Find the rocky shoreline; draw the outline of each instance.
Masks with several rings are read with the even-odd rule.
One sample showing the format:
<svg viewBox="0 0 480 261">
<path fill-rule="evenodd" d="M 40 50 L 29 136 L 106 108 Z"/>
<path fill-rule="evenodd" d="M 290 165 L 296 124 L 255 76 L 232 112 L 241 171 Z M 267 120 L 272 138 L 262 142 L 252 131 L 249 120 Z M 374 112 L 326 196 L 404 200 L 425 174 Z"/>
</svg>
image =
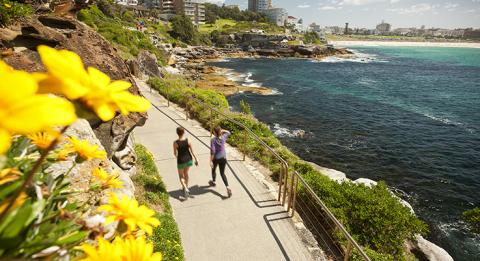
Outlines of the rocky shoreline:
<svg viewBox="0 0 480 261">
<path fill-rule="evenodd" d="M 172 73 L 181 74 L 191 79 L 196 81 L 196 87 L 204 89 L 213 89 L 222 93 L 226 96 L 229 96 L 244 92 L 265 95 L 274 95 L 275 91 L 271 88 L 260 86 L 246 86 L 229 78 L 228 76 L 235 73 L 228 69 L 205 65 L 209 62 L 225 61 L 225 59 L 244 58 L 254 59 L 258 58 L 281 59 L 300 59 L 321 60 L 327 57 L 335 56 L 340 57 L 349 57 L 355 54 L 345 48 L 334 48 L 330 46 L 291 46 L 282 48 L 262 49 L 248 48 L 245 50 L 238 48 L 222 48 L 198 46 L 192 46 L 185 48 L 164 48 L 165 53 L 169 53 L 168 64 L 166 71 Z"/>
</svg>

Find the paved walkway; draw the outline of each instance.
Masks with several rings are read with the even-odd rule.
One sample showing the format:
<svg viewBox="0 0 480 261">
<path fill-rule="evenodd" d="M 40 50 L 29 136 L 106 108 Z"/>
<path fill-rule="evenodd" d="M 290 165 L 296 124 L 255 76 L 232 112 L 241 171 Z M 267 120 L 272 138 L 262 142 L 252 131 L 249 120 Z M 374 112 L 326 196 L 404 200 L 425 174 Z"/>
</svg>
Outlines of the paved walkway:
<svg viewBox="0 0 480 261">
<path fill-rule="evenodd" d="M 217 175 L 217 187 L 209 187 L 207 183 L 210 179 L 209 154 L 208 146 L 210 138 L 209 132 L 202 128 L 199 123 L 193 120 L 185 120 L 185 115 L 180 109 L 166 106 L 166 99 L 155 93 L 151 93 L 144 84 L 140 82 L 142 94 L 150 100 L 154 106 L 149 112 L 149 118 L 144 127 L 135 129 L 135 135 L 137 142 L 143 144 L 153 153 L 160 172 L 170 194 L 170 200 L 180 231 L 187 261 L 246 260 L 250 261 L 263 260 L 312 260 L 311 255 L 298 235 L 291 220 L 285 212 L 283 207 L 279 206 L 271 190 L 259 180 L 259 174 L 254 167 L 240 160 L 241 155 L 232 148 L 227 147 L 229 162 L 226 173 L 234 195 L 227 199 L 225 190 L 220 175 Z M 185 200 L 181 191 L 176 168 L 176 160 L 173 154 L 172 143 L 177 137 L 174 129 L 180 125 L 186 129 L 200 163 L 198 167 L 193 167 L 190 172 L 190 183 L 192 198 Z"/>
</svg>

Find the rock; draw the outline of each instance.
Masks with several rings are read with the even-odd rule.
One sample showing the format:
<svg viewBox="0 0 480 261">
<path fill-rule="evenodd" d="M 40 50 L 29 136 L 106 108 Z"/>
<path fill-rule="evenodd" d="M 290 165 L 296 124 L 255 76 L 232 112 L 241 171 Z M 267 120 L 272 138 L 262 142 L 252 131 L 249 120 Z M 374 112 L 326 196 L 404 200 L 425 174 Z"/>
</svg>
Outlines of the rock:
<svg viewBox="0 0 480 261">
<path fill-rule="evenodd" d="M 299 46 L 295 46 L 294 49 L 296 52 L 302 55 L 304 55 L 309 56 L 314 54 L 314 49 L 311 47 Z"/>
<path fill-rule="evenodd" d="M 358 185 L 365 185 L 367 187 L 371 188 L 377 185 L 377 182 L 370 179 L 364 178 L 360 178 L 352 182 Z"/>
<path fill-rule="evenodd" d="M 123 150 L 117 151 L 113 154 L 113 156 L 112 160 L 123 170 L 127 171 L 131 176 L 135 174 L 136 172 L 136 167 L 137 155 L 135 154 L 133 141 L 130 137 L 127 141 L 127 144 Z"/>
<path fill-rule="evenodd" d="M 140 77 L 140 70 L 138 62 L 135 60 L 129 60 L 126 62 L 129 69 L 130 73 L 136 77 Z"/>
<path fill-rule="evenodd" d="M 276 50 L 272 49 L 260 49 L 256 51 L 257 53 L 258 54 L 264 56 L 278 56 L 278 54 Z"/>
<path fill-rule="evenodd" d="M 416 241 L 414 244 L 414 251 L 412 252 L 416 252 L 415 250 L 417 250 L 421 252 L 429 261 L 451 261 L 455 260 L 449 255 L 449 253 L 442 248 L 436 245 L 419 235 L 416 236 Z"/>
<path fill-rule="evenodd" d="M 158 67 L 157 61 L 157 57 L 154 54 L 144 50 L 138 54 L 137 58 L 137 62 L 139 65 L 140 72 L 145 75 L 153 77 L 162 77 L 162 75 Z"/>
<path fill-rule="evenodd" d="M 316 164 L 312 162 L 306 162 L 309 163 L 311 165 L 323 175 L 329 177 L 330 179 L 335 181 L 339 183 L 346 181 L 350 181 L 349 180 L 346 176 L 346 174 L 340 171 L 323 167 Z"/>
</svg>

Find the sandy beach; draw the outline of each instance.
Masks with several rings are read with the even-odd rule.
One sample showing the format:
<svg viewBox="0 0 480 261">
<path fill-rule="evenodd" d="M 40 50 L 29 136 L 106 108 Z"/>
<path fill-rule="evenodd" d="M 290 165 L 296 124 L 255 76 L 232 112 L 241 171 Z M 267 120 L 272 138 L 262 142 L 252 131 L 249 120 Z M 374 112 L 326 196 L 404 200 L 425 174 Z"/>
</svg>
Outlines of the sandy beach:
<svg viewBox="0 0 480 261">
<path fill-rule="evenodd" d="M 467 48 L 480 48 L 480 43 L 455 42 L 406 42 L 384 41 L 330 41 L 329 43 L 339 47 L 346 46 L 379 46 L 412 47 L 446 47 Z"/>
</svg>

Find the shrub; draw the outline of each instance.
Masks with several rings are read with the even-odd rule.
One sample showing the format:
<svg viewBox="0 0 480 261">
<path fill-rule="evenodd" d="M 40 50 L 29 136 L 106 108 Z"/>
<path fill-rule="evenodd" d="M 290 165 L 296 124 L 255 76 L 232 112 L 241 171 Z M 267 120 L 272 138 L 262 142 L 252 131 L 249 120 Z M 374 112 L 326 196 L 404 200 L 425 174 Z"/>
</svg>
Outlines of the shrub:
<svg viewBox="0 0 480 261">
<path fill-rule="evenodd" d="M 198 120 L 208 127 L 213 122 L 209 122 L 209 112 L 207 108 L 190 103 L 187 95 L 194 95 L 208 104 L 215 106 L 236 121 L 241 123 L 251 130 L 264 142 L 272 148 L 288 162 L 291 169 L 297 170 L 314 191 L 325 203 L 359 243 L 368 248 L 369 253 L 377 260 L 403 259 L 404 253 L 403 246 L 405 241 L 412 238 L 416 234 L 425 234 L 428 230 L 427 225 L 412 214 L 409 209 L 403 206 L 397 198 L 393 196 L 384 182 L 379 182 L 377 186 L 371 188 L 349 182 L 338 183 L 323 175 L 306 162 L 302 161 L 294 154 L 281 144 L 266 124 L 260 122 L 251 115 L 228 111 L 228 103 L 224 96 L 212 90 L 193 89 L 193 83 L 178 76 L 167 76 L 163 79 L 151 79 L 149 84 L 163 95 L 168 96 L 171 100 L 183 106 L 189 103 L 189 109 Z M 275 174 L 279 173 L 281 167 L 279 163 L 271 153 L 257 142 L 250 140 L 244 141 L 245 132 L 241 127 L 226 119 L 217 119 L 213 124 L 218 125 L 232 132 L 229 143 L 265 165 Z M 337 238 L 341 243 L 343 238 Z M 300 198 L 303 193 L 299 193 Z"/>
<path fill-rule="evenodd" d="M 480 208 L 478 207 L 474 208 L 474 209 L 463 212 L 463 217 L 466 222 L 468 222 L 472 229 L 475 233 L 480 233 Z"/>
<path fill-rule="evenodd" d="M 144 146 L 137 144 L 135 147 L 135 151 L 137 155 L 137 174 L 132 178 L 137 188 L 141 188 L 145 191 L 143 195 L 139 195 L 142 200 L 147 204 L 152 205 L 160 205 L 163 211 L 156 216 L 162 224 L 154 229 L 151 237 L 149 238 L 152 242 L 154 246 L 154 251 L 162 252 L 163 260 L 172 261 L 184 260 L 183 248 L 181 244 L 180 232 L 174 219 L 169 201 L 169 195 L 165 185 L 160 176 L 154 160 L 153 156 Z"/>
<path fill-rule="evenodd" d="M 197 32 L 190 19 L 190 18 L 184 15 L 175 15 L 171 20 L 172 28 L 171 35 L 175 38 L 180 40 L 186 43 L 193 43 L 196 36 Z"/>
<path fill-rule="evenodd" d="M 241 100 L 240 103 L 240 111 L 246 114 L 252 114 L 251 108 L 249 103 L 244 100 Z"/>
<path fill-rule="evenodd" d="M 0 26 L 5 26 L 10 24 L 16 19 L 27 16 L 33 14 L 33 10 L 32 6 L 27 4 L 23 4 L 16 2 L 8 0 L 0 0 Z"/>
</svg>

